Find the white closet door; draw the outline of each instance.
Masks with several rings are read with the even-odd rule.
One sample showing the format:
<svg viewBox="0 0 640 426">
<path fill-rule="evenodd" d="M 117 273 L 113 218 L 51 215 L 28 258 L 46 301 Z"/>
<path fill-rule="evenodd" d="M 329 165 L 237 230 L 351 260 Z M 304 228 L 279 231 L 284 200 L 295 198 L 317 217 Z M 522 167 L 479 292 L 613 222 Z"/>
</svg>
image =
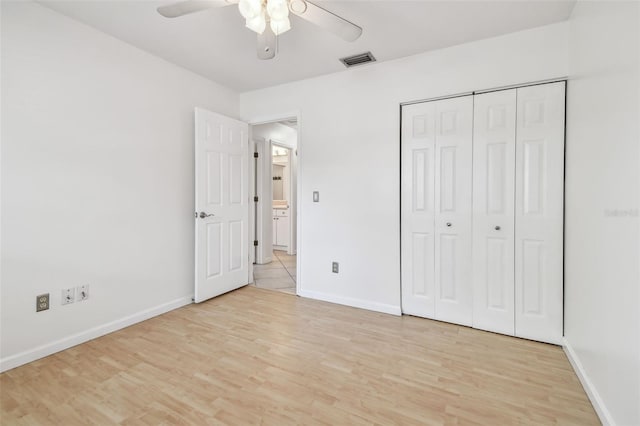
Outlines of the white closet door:
<svg viewBox="0 0 640 426">
<path fill-rule="evenodd" d="M 565 82 L 517 88 L 516 170 L 515 257 L 515 303 L 516 311 L 515 334 L 520 337 L 560 344 L 562 335 L 563 267 L 563 207 Z"/>
<path fill-rule="evenodd" d="M 473 96 L 465 96 L 435 102 L 436 112 L 435 207 L 435 319 L 471 326 L 472 322 L 471 243 L 472 179 Z"/>
<path fill-rule="evenodd" d="M 401 251 L 402 311 L 407 314 L 433 318 L 435 311 L 434 230 L 435 180 L 435 121 L 436 110 L 434 101 L 402 107 L 402 116 L 401 160 L 402 164 L 401 185 Z"/>
<path fill-rule="evenodd" d="M 474 101 L 473 210 L 473 282 L 474 290 L 473 327 L 505 334 L 514 335 L 514 228 L 516 109 L 516 89 L 476 95 Z"/>
</svg>

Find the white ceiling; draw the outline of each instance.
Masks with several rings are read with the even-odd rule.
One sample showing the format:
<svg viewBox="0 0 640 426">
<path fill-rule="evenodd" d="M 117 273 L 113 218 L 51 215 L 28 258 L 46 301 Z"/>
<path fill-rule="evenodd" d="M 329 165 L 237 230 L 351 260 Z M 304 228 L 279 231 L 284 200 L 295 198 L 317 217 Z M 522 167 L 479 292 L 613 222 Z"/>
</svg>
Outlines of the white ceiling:
<svg viewBox="0 0 640 426">
<path fill-rule="evenodd" d="M 371 50 L 378 61 L 385 61 L 427 51 L 562 21 L 568 18 L 576 0 L 446 1 L 316 1 L 323 7 L 363 27 L 364 31 L 360 39 L 352 43 L 346 42 L 320 29 L 296 16 L 292 16 L 292 30 L 280 36 L 278 53 L 275 59 L 264 62 L 256 58 L 256 34 L 245 28 L 243 20 L 235 6 L 209 10 L 173 19 L 164 18 L 156 12 L 156 7 L 174 2 L 168 1 L 98 1 L 78 0 L 68 1 L 44 0 L 40 2 L 48 7 L 203 76 L 239 91 L 256 89 L 344 70 L 339 58 Z"/>
</svg>

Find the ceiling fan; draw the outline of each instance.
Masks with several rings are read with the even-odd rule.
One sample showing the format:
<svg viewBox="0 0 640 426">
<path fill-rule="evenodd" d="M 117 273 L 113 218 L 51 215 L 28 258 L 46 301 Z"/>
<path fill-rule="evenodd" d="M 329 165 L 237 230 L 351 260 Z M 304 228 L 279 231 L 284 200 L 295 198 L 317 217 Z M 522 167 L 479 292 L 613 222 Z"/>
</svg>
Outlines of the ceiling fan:
<svg viewBox="0 0 640 426">
<path fill-rule="evenodd" d="M 290 12 L 330 32 L 347 41 L 356 41 L 362 33 L 362 28 L 343 18 L 307 0 L 187 0 L 172 4 L 158 7 L 157 11 L 164 17 L 173 18 L 209 9 L 238 4 L 239 11 L 246 21 L 246 27 L 258 34 L 258 47 L 257 54 L 259 59 L 271 59 L 275 56 L 277 48 L 277 36 L 287 31 L 292 27 L 289 18 Z"/>
</svg>

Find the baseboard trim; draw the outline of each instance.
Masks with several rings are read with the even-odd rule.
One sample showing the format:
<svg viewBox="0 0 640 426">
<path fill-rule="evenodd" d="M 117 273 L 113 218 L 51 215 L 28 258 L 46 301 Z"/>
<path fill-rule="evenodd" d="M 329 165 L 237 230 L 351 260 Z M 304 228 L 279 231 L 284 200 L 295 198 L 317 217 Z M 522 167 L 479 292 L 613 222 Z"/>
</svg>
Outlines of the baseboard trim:
<svg viewBox="0 0 640 426">
<path fill-rule="evenodd" d="M 157 316 L 192 303 L 193 296 L 186 296 L 139 312 L 128 316 L 90 329 L 23 352 L 0 359 L 0 373 L 9 370 L 80 344 Z"/>
<path fill-rule="evenodd" d="M 298 289 L 298 296 L 319 300 L 338 304 L 378 312 L 399 316 L 402 315 L 400 306 L 397 306 L 364 300 L 340 296 L 313 291 Z"/>
<path fill-rule="evenodd" d="M 564 338 L 563 341 L 562 346 L 567 357 L 582 385 L 598 416 L 601 422 L 605 426 L 614 426 L 615 424 L 614 420 L 597 390 L 589 378 L 579 358 L 566 338 Z"/>
</svg>

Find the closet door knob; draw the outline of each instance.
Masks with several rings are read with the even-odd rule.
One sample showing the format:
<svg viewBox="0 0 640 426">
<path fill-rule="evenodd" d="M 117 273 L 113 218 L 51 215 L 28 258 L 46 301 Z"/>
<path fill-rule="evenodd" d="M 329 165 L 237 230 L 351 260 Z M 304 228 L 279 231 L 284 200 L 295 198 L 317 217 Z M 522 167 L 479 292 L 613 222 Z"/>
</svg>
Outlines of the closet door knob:
<svg viewBox="0 0 640 426">
<path fill-rule="evenodd" d="M 451 227 L 452 225 L 452 223 L 451 222 L 447 222 L 446 225 L 447 227 Z"/>
<path fill-rule="evenodd" d="M 498 231 L 502 228 L 499 226 L 495 226 L 495 228 L 494 229 Z"/>
</svg>

